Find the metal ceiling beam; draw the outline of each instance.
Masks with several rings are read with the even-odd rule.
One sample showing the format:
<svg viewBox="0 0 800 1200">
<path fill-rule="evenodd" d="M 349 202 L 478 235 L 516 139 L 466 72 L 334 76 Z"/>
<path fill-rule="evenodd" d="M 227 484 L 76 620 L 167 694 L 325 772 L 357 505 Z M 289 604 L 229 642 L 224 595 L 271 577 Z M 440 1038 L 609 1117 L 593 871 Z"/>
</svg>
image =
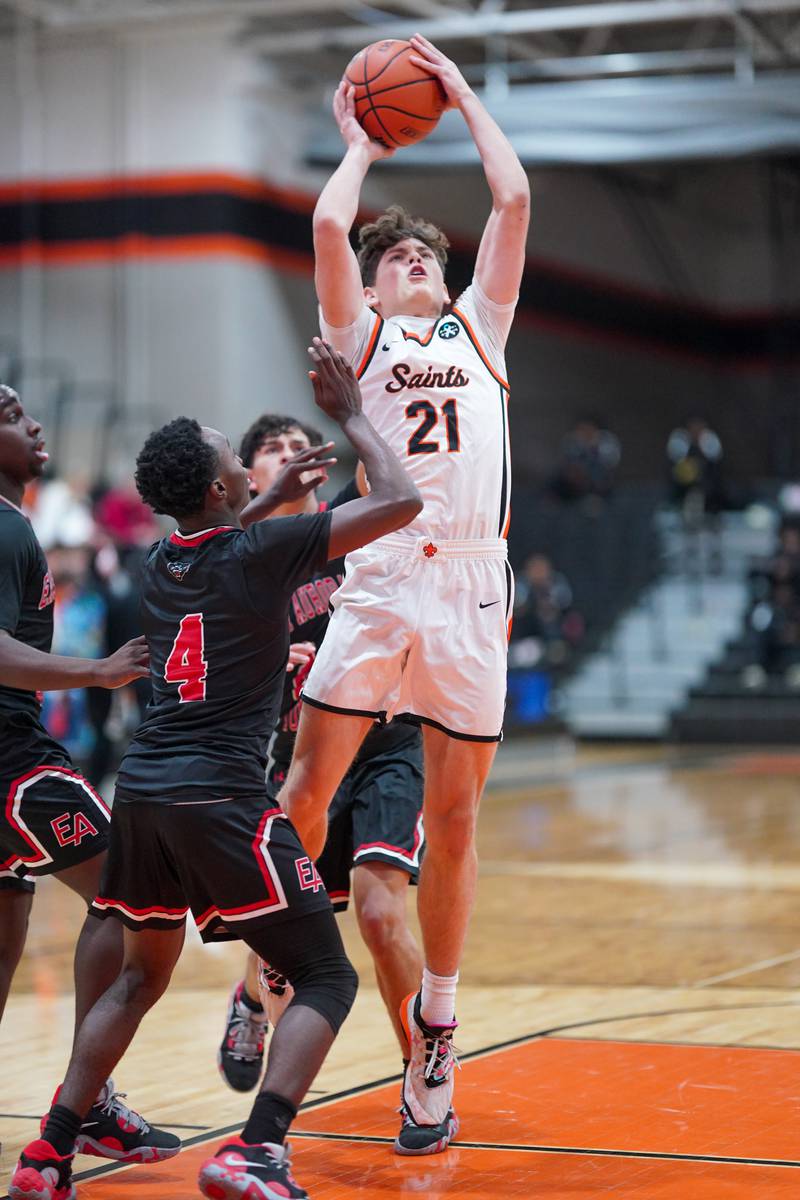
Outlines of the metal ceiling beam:
<svg viewBox="0 0 800 1200">
<path fill-rule="evenodd" d="M 623 0 L 609 3 L 591 3 L 564 7 L 475 14 L 442 18 L 423 23 L 387 19 L 380 28 L 385 37 L 407 38 L 417 30 L 434 41 L 481 39 L 495 35 L 513 36 L 604 27 L 626 27 L 689 22 L 711 19 L 733 20 L 739 13 L 750 13 L 756 16 L 800 11 L 800 0 Z M 252 44 L 264 53 L 289 53 L 335 46 L 339 47 L 360 46 L 364 39 L 364 26 L 348 26 L 322 28 L 293 33 L 277 33 L 254 38 Z"/>
<path fill-rule="evenodd" d="M 421 21 L 467 17 L 471 11 L 433 0 L 370 0 L 369 5 L 354 5 L 334 0 L 163 0 L 159 3 L 113 5 L 101 0 L 92 7 L 73 8 L 56 0 L 6 0 L 17 10 L 44 21 L 50 28 L 66 31 L 92 32 L 106 29 L 177 25 L 193 22 L 229 25 L 241 20 L 310 14 L 340 12 L 344 8 L 362 9 L 365 15 L 371 10 L 382 26 L 384 20 L 398 19 L 397 8 Z M 360 28 L 370 27 L 365 19 Z M 386 12 L 387 3 L 393 11 Z"/>
<path fill-rule="evenodd" d="M 501 64 L 511 82 L 541 79 L 576 79 L 609 78 L 660 73 L 685 74 L 701 71 L 733 71 L 737 63 L 737 49 L 724 47 L 701 50 L 685 50 L 556 57 Z M 461 69 L 469 82 L 481 82 L 493 64 L 473 64 Z M 756 58 L 756 64 L 779 65 L 787 57 L 779 51 L 765 48 Z"/>
</svg>

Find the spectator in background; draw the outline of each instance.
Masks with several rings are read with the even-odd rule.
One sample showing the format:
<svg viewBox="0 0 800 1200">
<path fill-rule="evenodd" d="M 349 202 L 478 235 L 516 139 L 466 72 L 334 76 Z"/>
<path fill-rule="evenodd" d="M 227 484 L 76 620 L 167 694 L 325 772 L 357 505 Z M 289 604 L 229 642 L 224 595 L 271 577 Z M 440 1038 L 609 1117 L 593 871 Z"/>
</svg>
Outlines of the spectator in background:
<svg viewBox="0 0 800 1200">
<path fill-rule="evenodd" d="M 674 429 L 668 438 L 667 453 L 673 504 L 686 510 L 691 505 L 700 513 L 718 513 L 724 505 L 721 475 L 722 445 L 720 439 L 703 418 L 693 417 L 687 421 L 686 426 Z"/>
<path fill-rule="evenodd" d="M 58 543 L 47 548 L 47 561 L 56 586 L 54 616 L 53 653 L 90 660 L 105 657 L 106 604 L 102 594 L 92 578 L 91 567 L 94 551 L 88 543 L 73 545 Z M 80 769 L 84 769 L 94 749 L 95 733 L 89 712 L 87 689 L 80 688 L 45 693 L 42 708 L 42 721 L 49 733 L 63 744 Z M 69 536 L 68 522 L 65 528 L 65 537 Z"/>
<path fill-rule="evenodd" d="M 719 574 L 722 568 L 722 550 L 720 532 L 720 514 L 724 506 L 721 464 L 723 454 L 721 440 L 702 417 L 692 417 L 685 426 L 674 429 L 669 437 L 666 450 L 671 501 L 681 515 L 685 537 L 685 562 L 687 574 L 699 579 L 703 572 L 704 560 L 712 573 Z"/>
<path fill-rule="evenodd" d="M 108 486 L 100 482 L 93 490 L 94 514 L 99 546 L 92 568 L 106 601 L 106 616 L 104 654 L 112 653 L 140 630 L 139 602 L 139 574 L 147 547 L 160 537 L 161 529 L 152 511 L 130 486 Z M 130 736 L 140 723 L 151 694 L 150 679 L 144 677 L 112 694 L 103 689 L 90 689 L 87 694 L 89 713 L 96 735 L 92 754 L 86 765 L 87 776 L 96 786 L 115 770 Z"/>
<path fill-rule="evenodd" d="M 562 667 L 584 635 L 584 623 L 582 617 L 572 607 L 572 590 L 566 577 L 555 570 L 549 558 L 545 554 L 533 553 L 526 559 L 517 580 L 510 660 L 512 667 Z"/>
<path fill-rule="evenodd" d="M 561 463 L 551 485 L 551 491 L 559 499 L 570 502 L 583 500 L 588 498 L 595 502 L 607 499 L 613 491 L 616 470 L 622 454 L 618 438 L 603 426 L 599 419 L 587 414 L 578 420 L 563 442 Z"/>
<path fill-rule="evenodd" d="M 747 642 L 752 660 L 742 671 L 742 683 L 749 688 L 763 687 L 769 676 L 782 676 L 787 684 L 794 688 L 800 687 L 800 522 L 796 519 L 784 521 L 779 531 L 776 552 L 770 559 L 755 566 L 750 572 L 751 590 L 751 604 L 746 618 Z"/>
<path fill-rule="evenodd" d="M 93 489 L 94 517 L 99 529 L 122 551 L 132 547 L 147 547 L 161 536 L 161 530 L 155 515 L 142 501 L 132 486 L 122 486 L 108 487 L 101 483 Z"/>
<path fill-rule="evenodd" d="M 26 493 L 26 506 L 44 547 L 57 585 L 53 652 L 91 659 L 111 654 L 140 632 L 138 574 L 145 548 L 161 535 L 156 517 L 130 487 L 98 485 L 92 490 L 92 510 L 65 480 L 49 480 Z M 114 692 L 98 687 L 45 694 L 42 716 L 46 729 L 67 747 L 90 783 L 100 790 L 117 763 L 132 731 L 138 726 L 150 695 L 150 678 L 144 678 Z"/>
</svg>

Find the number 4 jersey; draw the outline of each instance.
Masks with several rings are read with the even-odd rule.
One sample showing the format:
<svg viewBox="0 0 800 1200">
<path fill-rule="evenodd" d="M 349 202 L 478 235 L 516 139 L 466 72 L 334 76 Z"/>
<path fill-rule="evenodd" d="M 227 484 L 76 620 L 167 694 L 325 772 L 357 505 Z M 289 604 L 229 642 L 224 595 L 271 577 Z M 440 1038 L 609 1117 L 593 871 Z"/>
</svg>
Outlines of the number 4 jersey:
<svg viewBox="0 0 800 1200">
<path fill-rule="evenodd" d="M 264 790 L 268 739 L 279 715 L 289 643 L 288 620 L 292 591 L 327 563 L 330 512 L 260 521 L 249 528 L 217 527 L 190 534 L 174 533 L 150 548 L 141 578 L 143 628 L 150 650 L 153 697 L 119 770 L 118 793 L 125 798 L 193 802 L 258 794 Z"/>
<path fill-rule="evenodd" d="M 510 474 L 506 371 L 503 352 L 515 305 L 497 305 L 486 296 L 475 279 L 447 314 L 438 319 L 397 316 L 384 321 L 366 306 L 351 327 L 336 329 L 321 321 L 322 334 L 350 360 L 359 376 L 365 414 L 399 457 L 424 497 L 424 510 L 402 533 L 442 539 L 488 539 L 505 537 L 509 520 Z"/>
</svg>

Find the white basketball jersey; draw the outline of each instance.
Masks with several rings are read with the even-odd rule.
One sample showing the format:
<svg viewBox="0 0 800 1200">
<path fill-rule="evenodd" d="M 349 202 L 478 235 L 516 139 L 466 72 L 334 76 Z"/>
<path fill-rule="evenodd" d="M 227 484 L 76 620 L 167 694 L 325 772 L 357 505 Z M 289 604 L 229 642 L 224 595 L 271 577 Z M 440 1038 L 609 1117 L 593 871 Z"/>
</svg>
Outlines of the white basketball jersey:
<svg viewBox="0 0 800 1200">
<path fill-rule="evenodd" d="M 351 361 L 359 378 L 365 414 L 397 455 L 416 484 L 424 500 L 424 509 L 402 533 L 441 539 L 492 539 L 506 536 L 510 512 L 510 459 L 507 405 L 509 395 L 503 349 L 516 305 L 497 305 L 488 299 L 474 279 L 449 312 L 438 319 L 397 316 L 384 320 L 366 306 L 354 324 L 344 329 L 330 327 L 321 319 L 322 335 Z"/>
</svg>

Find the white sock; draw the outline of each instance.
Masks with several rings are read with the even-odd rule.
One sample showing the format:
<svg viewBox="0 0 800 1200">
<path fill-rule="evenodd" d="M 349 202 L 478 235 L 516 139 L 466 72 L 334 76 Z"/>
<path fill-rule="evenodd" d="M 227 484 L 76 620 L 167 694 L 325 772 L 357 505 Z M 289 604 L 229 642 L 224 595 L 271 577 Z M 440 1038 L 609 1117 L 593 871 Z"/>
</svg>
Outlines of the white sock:
<svg viewBox="0 0 800 1200">
<path fill-rule="evenodd" d="M 434 1026 L 451 1026 L 454 1022 L 456 986 L 459 978 L 458 972 L 452 976 L 438 976 L 424 967 L 423 971 L 421 993 L 421 1016 L 426 1024 Z"/>
</svg>

